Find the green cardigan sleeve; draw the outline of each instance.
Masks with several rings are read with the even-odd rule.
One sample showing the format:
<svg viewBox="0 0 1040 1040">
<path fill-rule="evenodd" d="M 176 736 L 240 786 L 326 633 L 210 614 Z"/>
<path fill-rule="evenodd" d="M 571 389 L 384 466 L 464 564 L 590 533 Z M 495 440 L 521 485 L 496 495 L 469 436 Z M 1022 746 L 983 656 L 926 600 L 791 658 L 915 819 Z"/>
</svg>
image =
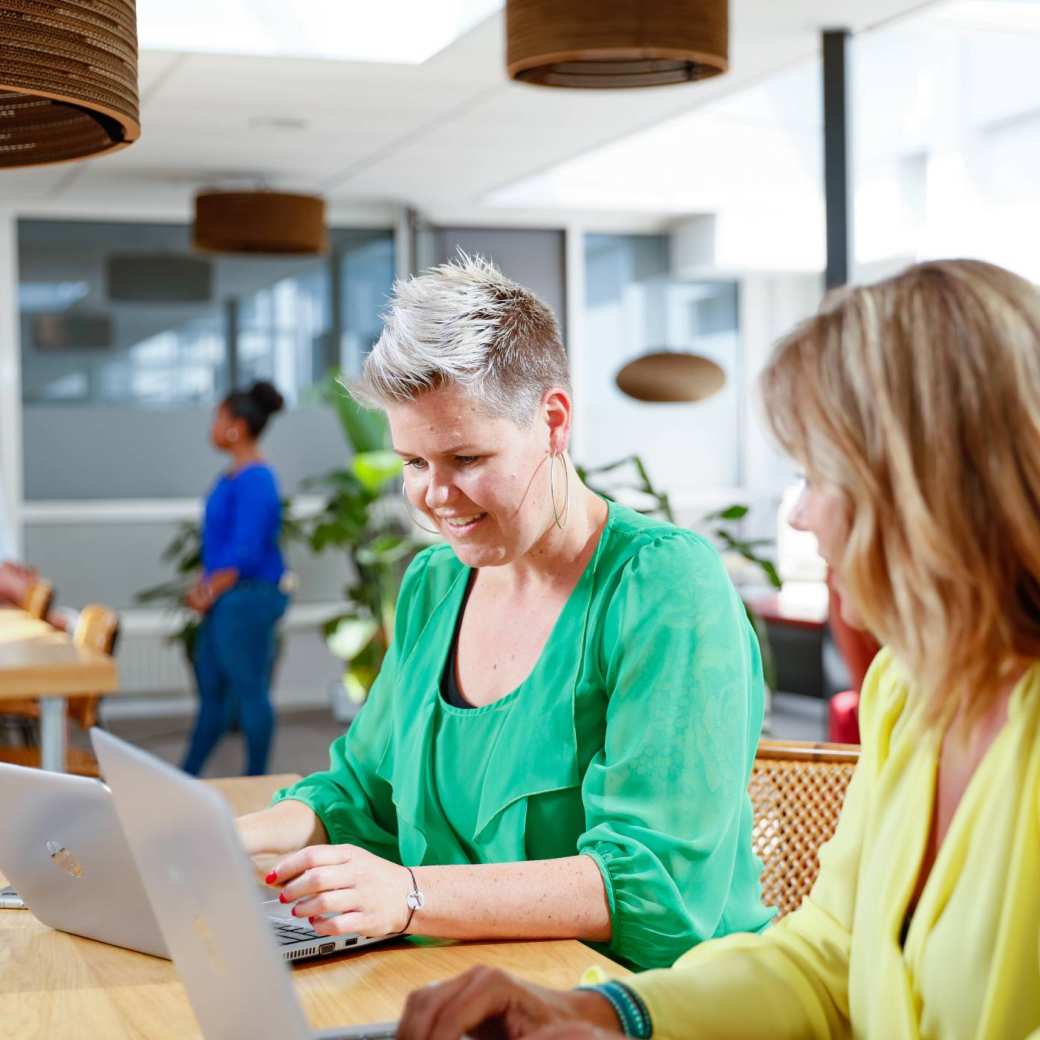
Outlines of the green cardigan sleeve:
<svg viewBox="0 0 1040 1040">
<path fill-rule="evenodd" d="M 610 951 L 641 968 L 667 966 L 700 941 L 734 929 L 763 927 L 771 916 L 757 898 L 759 865 L 750 848 L 751 807 L 746 791 L 763 713 L 763 686 L 758 646 L 742 605 L 714 548 L 693 534 L 673 529 L 643 546 L 622 571 L 603 623 L 600 654 L 609 699 L 604 747 L 591 762 L 582 784 L 587 826 L 577 850 L 595 859 L 604 877 L 612 919 Z M 734 878 L 745 880 L 746 905 L 734 906 Z"/>
<path fill-rule="evenodd" d="M 694 949 L 669 970 L 653 971 L 628 981 L 650 1010 L 655 1040 L 676 1040 L 693 1035 L 707 1037 L 844 1038 L 853 1034 L 849 1019 L 849 969 L 857 894 L 857 879 L 866 823 L 877 790 L 878 748 L 888 743 L 891 720 L 899 715 L 896 699 L 881 689 L 892 655 L 883 649 L 870 669 L 863 685 L 860 707 L 863 754 L 847 790 L 835 835 L 819 850 L 820 870 L 812 891 L 799 908 L 762 935 L 734 935 Z"/>
<path fill-rule="evenodd" d="M 394 862 L 400 861 L 397 833 L 397 820 L 390 785 L 377 771 L 391 738 L 391 715 L 397 666 L 404 645 L 408 645 L 412 600 L 428 563 L 428 552 L 423 552 L 409 567 L 399 595 L 393 639 L 367 699 L 348 731 L 331 743 L 329 769 L 306 777 L 295 784 L 276 793 L 274 803 L 287 798 L 301 801 L 312 809 L 322 822 L 331 844 L 355 844 Z"/>
</svg>

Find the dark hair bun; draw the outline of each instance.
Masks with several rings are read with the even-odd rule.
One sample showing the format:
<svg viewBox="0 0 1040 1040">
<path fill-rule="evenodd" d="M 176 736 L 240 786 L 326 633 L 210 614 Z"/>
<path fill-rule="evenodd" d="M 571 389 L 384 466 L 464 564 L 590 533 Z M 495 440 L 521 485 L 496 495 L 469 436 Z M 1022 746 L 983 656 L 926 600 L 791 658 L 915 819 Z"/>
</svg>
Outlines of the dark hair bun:
<svg viewBox="0 0 1040 1040">
<path fill-rule="evenodd" d="M 252 400 L 267 416 L 272 415 L 282 410 L 285 403 L 283 396 L 270 381 L 262 380 L 254 383 L 247 393 Z"/>
</svg>

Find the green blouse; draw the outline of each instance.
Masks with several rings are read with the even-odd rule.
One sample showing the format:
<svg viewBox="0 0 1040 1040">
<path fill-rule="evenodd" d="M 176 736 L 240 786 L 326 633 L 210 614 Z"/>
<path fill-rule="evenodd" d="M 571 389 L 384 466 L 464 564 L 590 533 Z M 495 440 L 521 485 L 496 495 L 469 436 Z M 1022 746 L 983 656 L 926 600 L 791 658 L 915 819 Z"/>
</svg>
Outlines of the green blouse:
<svg viewBox="0 0 1040 1040">
<path fill-rule="evenodd" d="M 275 796 L 303 801 L 319 815 L 332 842 L 357 844 L 387 859 L 413 866 L 509 862 L 589 855 L 602 871 L 612 919 L 612 938 L 604 951 L 639 968 L 666 966 L 699 941 L 738 931 L 759 931 L 772 916 L 760 903 L 759 862 L 751 850 L 752 812 L 747 787 L 763 714 L 763 688 L 757 640 L 714 548 L 692 533 L 612 504 L 602 536 L 530 675 L 518 688 L 496 703 L 471 709 L 453 708 L 440 695 L 440 682 L 469 573 L 446 544 L 427 549 L 411 565 L 401 587 L 393 642 L 366 703 L 347 733 L 331 745 L 329 771 L 309 776 Z"/>
</svg>

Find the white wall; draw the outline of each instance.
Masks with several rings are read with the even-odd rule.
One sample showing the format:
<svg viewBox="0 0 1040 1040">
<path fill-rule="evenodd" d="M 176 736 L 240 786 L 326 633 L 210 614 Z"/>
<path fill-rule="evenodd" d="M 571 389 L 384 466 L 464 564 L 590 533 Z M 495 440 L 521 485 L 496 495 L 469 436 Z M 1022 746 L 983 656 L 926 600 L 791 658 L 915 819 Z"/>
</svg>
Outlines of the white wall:
<svg viewBox="0 0 1040 1040">
<path fill-rule="evenodd" d="M 776 534 L 776 513 L 783 491 L 795 478 L 795 465 L 779 451 L 766 426 L 757 386 L 758 378 L 778 338 L 816 311 L 822 297 L 822 279 L 816 275 L 752 273 L 742 278 L 741 305 L 741 324 L 745 363 L 743 439 L 744 453 L 744 488 L 753 510 L 748 532 L 753 536 L 770 537 Z"/>
</svg>

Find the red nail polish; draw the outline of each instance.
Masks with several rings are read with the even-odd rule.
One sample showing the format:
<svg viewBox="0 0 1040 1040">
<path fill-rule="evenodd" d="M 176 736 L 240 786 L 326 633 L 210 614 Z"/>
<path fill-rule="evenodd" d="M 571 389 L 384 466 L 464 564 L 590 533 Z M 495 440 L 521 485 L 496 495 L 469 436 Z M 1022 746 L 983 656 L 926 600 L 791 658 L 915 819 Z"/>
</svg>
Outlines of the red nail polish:
<svg viewBox="0 0 1040 1040">
<path fill-rule="evenodd" d="M 266 875 L 265 880 L 266 883 L 270 884 L 277 880 L 277 875 L 276 871 L 272 870 L 269 874 Z"/>
<path fill-rule="evenodd" d="M 291 911 L 292 916 L 300 916 L 300 914 L 299 914 L 296 906 L 294 906 Z"/>
<path fill-rule="evenodd" d="M 285 892 L 283 890 L 279 895 L 279 900 L 282 904 L 289 902 L 289 900 Z"/>
</svg>

